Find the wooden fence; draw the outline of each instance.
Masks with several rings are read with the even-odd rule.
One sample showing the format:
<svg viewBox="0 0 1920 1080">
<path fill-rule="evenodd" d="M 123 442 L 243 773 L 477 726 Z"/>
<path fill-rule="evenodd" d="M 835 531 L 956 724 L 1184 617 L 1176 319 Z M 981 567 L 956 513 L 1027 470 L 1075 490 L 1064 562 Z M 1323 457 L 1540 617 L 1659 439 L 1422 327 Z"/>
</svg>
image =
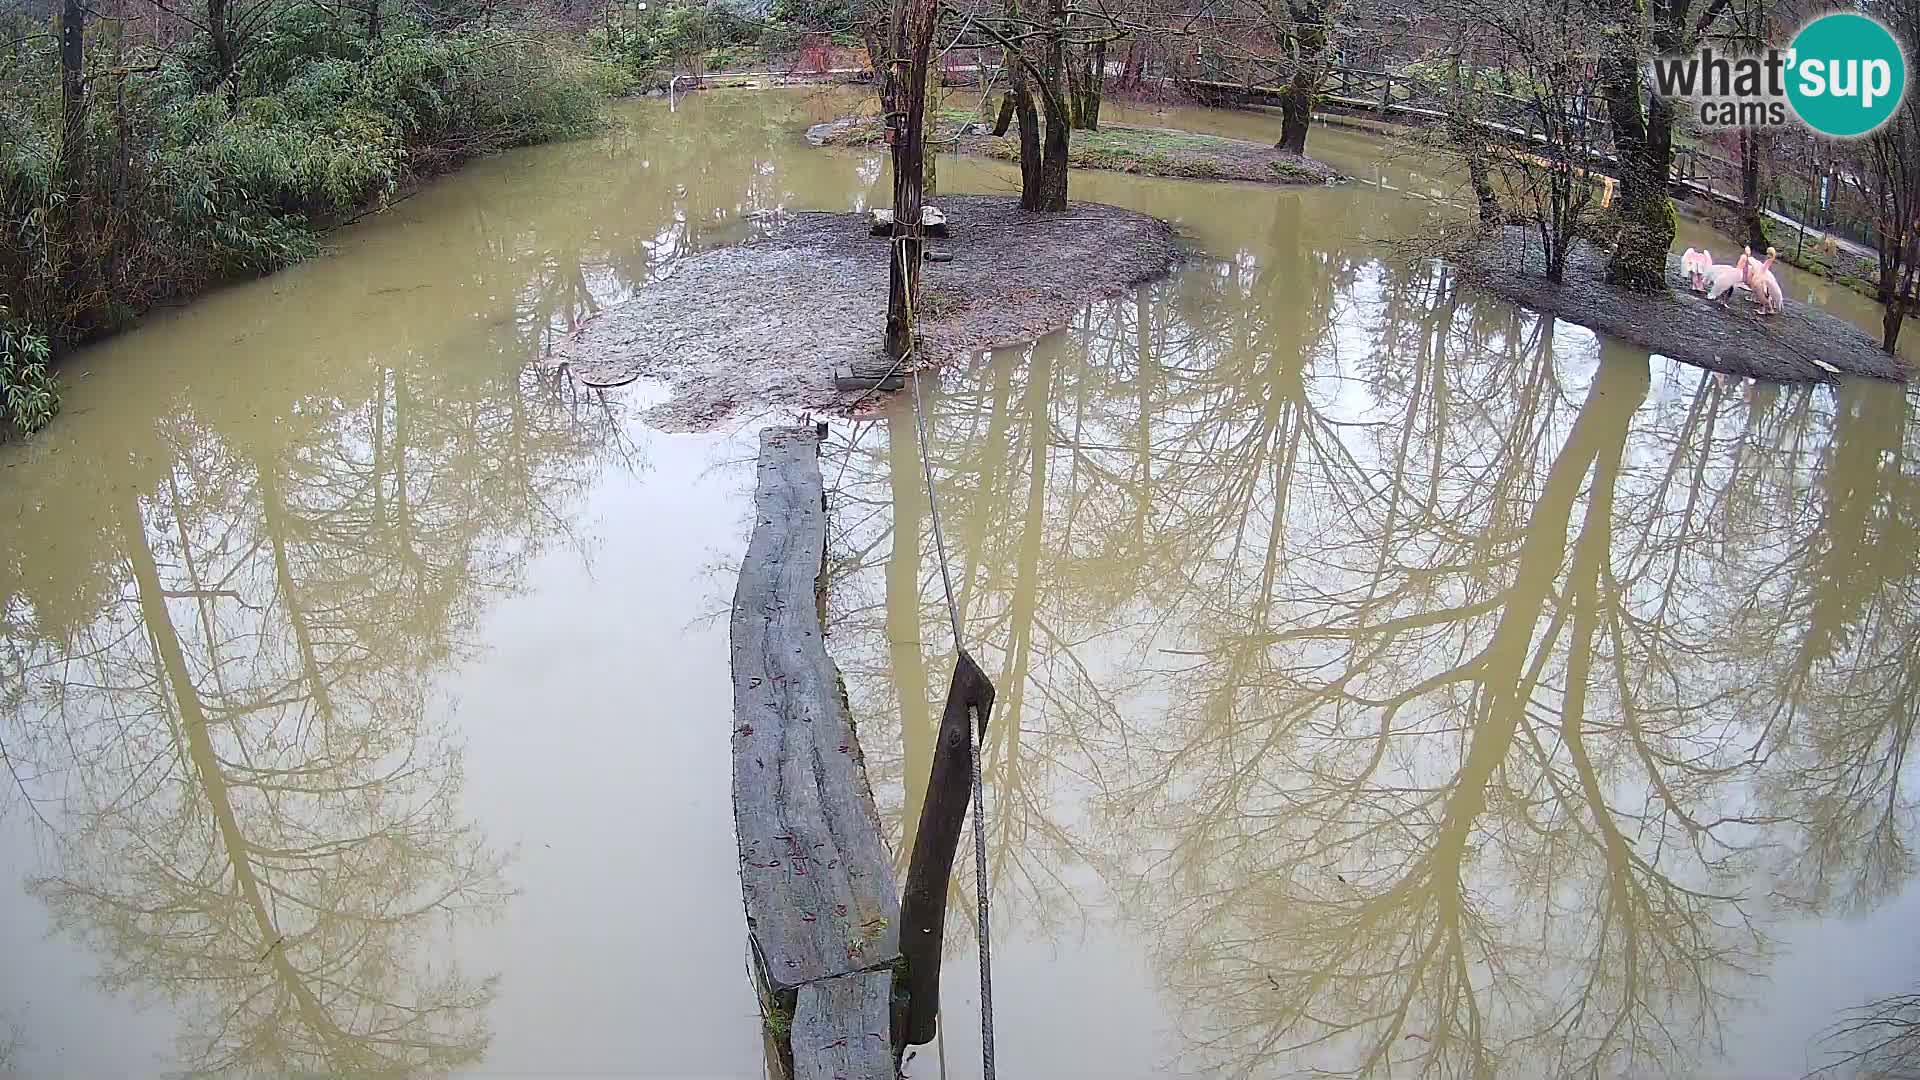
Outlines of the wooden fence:
<svg viewBox="0 0 1920 1080">
<path fill-rule="evenodd" d="M 1385 71 L 1350 67 L 1330 68 L 1315 100 L 1321 110 L 1370 114 L 1403 123 L 1429 125 L 1447 120 L 1445 88 L 1415 77 Z M 1674 151 L 1671 181 L 1676 193 L 1692 194 L 1737 208 L 1741 204 L 1739 162 L 1703 148 L 1682 146 Z M 1582 167 L 1617 176 L 1618 164 L 1603 99 L 1592 98 L 1570 103 L 1566 113 L 1571 119 L 1570 141 L 1582 147 Z M 1504 141 L 1525 147 L 1546 148 L 1551 144 L 1530 102 L 1494 91 L 1483 95 L 1484 115 L 1474 123 Z M 1283 87 L 1185 78 L 1175 82 L 1194 97 L 1206 103 L 1279 105 Z"/>
</svg>

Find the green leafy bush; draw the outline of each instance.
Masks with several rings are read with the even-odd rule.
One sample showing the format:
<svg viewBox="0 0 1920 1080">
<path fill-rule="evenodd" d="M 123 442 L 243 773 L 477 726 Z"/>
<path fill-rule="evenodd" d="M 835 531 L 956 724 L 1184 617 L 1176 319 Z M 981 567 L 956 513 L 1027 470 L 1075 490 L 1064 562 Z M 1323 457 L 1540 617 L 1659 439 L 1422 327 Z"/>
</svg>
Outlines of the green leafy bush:
<svg viewBox="0 0 1920 1080">
<path fill-rule="evenodd" d="M 5 308 L 0 308 L 0 394 L 4 399 L 0 411 L 9 425 L 23 434 L 30 434 L 45 426 L 51 419 L 58 406 L 58 397 L 53 378 L 49 372 L 50 349 L 47 339 L 10 319 Z"/>
<path fill-rule="evenodd" d="M 590 35 L 595 50 L 631 82 L 663 82 L 663 70 L 707 71 L 716 72 L 755 66 L 750 49 L 765 53 L 792 52 L 798 48 L 806 33 L 798 26 L 777 16 L 766 20 L 750 20 L 723 6 L 692 3 L 665 7 L 653 6 L 644 11 L 622 8 L 617 21 L 609 20 Z"/>
<path fill-rule="evenodd" d="M 0 390 L 6 423 L 23 432 L 42 426 L 58 406 L 48 362 L 57 351 L 118 327 L 153 305 L 238 276 L 269 272 L 314 253 L 321 229 L 362 207 L 379 204 L 410 178 L 444 169 L 478 153 L 585 133 L 597 123 L 603 99 L 630 86 L 632 74 L 535 27 L 510 26 L 437 33 L 397 17 L 376 42 L 327 6 L 292 5 L 246 43 L 229 86 L 214 77 L 210 50 L 197 40 L 164 52 L 130 48 L 116 54 L 103 30 L 90 42 L 87 126 L 78 154 L 62 165 L 59 72 L 53 52 L 0 54 Z"/>
</svg>

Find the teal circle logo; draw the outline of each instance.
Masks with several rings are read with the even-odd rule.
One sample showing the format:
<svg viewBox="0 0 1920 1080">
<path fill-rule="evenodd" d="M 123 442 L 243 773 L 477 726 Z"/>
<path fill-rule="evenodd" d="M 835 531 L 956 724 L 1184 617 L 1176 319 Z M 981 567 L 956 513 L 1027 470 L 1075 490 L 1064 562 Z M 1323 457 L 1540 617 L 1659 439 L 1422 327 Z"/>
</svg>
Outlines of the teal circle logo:
<svg viewBox="0 0 1920 1080">
<path fill-rule="evenodd" d="M 1800 118 L 1817 132 L 1834 137 L 1853 137 L 1868 134 L 1887 122 L 1903 99 L 1907 80 L 1907 62 L 1901 45 L 1887 27 L 1875 19 L 1856 13 L 1833 13 L 1814 19 L 1799 31 L 1791 45 L 1787 94 L 1791 105 Z"/>
</svg>

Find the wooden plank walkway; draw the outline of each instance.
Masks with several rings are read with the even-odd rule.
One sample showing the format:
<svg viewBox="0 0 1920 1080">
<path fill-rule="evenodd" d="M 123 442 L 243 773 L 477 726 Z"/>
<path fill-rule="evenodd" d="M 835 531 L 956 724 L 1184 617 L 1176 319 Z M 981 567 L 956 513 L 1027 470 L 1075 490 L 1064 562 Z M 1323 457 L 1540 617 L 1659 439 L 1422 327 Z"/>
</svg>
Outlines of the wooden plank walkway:
<svg viewBox="0 0 1920 1080">
<path fill-rule="evenodd" d="M 734 599 L 730 627 L 734 691 L 733 792 L 741 880 L 749 929 L 770 1010 L 788 1011 L 795 1075 L 890 1080 L 895 1075 L 888 1015 L 893 967 L 898 958 L 898 891 L 842 687 L 823 640 L 819 578 L 824 561 L 827 522 L 818 456 L 821 433 L 811 426 L 762 430 L 754 505 L 755 523 Z"/>
<path fill-rule="evenodd" d="M 855 973 L 816 981 L 800 986 L 791 1031 L 794 1080 L 895 1080 L 890 1029 L 892 976 L 891 970 Z"/>
</svg>

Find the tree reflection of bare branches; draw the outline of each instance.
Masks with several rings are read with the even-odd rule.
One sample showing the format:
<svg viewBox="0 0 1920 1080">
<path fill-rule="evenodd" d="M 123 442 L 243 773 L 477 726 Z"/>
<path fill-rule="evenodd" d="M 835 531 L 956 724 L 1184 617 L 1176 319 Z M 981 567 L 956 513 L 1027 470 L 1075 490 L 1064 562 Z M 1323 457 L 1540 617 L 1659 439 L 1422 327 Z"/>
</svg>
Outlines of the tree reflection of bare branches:
<svg viewBox="0 0 1920 1080">
<path fill-rule="evenodd" d="M 479 1063 L 488 1046 L 493 977 L 463 970 L 448 945 L 459 926 L 499 915 L 510 894 L 504 854 L 462 815 L 462 750 L 434 681 L 450 665 L 473 655 L 478 618 L 497 597 L 517 590 L 527 561 L 566 533 L 574 502 L 607 460 L 637 465 L 624 420 L 602 399 L 584 403 L 531 368 L 506 366 L 499 379 L 450 387 L 407 362 L 368 369 L 364 382 L 317 393 L 275 423 L 233 434 L 188 414 L 136 435 L 152 462 L 145 493 L 121 486 L 98 510 L 110 588 L 89 618 L 62 617 L 70 631 L 11 636 L 8 663 L 23 690 L 8 702 L 9 749 L 33 763 L 30 796 L 48 815 L 45 865 L 27 883 L 62 929 L 99 953 L 105 987 L 167 1004 L 178 1019 L 176 1058 L 192 1074 L 435 1076 Z M 11 601 L 21 630 L 53 626 L 24 594 Z"/>
<path fill-rule="evenodd" d="M 1765 388 L 1650 359 L 1462 290 L 1438 265 L 1388 266 L 1324 247 L 1281 195 L 1268 231 L 1237 256 L 1088 312 L 1068 334 L 943 375 L 928 423 L 964 624 L 1006 703 L 987 751 L 996 886 L 1016 927 L 1069 933 L 1084 897 L 1107 890 L 1149 945 L 1197 1066 L 1232 1074 L 1634 1075 L 1699 1068 L 1742 998 L 1764 991 L 1769 919 L 1876 903 L 1910 878 L 1914 801 L 1903 784 L 1916 704 L 1913 424 L 1898 393 Z M 947 638 L 909 416 L 890 414 L 847 439 L 835 546 L 834 638 L 890 824 L 912 822 Z"/>
<path fill-rule="evenodd" d="M 1858 1077 L 1874 1080 L 1903 1080 L 1920 1075 L 1920 990 L 1886 996 L 1849 1011 L 1829 1026 L 1820 1040 L 1826 1051 L 1824 1065 L 1809 1074 L 1809 1078 L 1835 1078 Z"/>
</svg>

